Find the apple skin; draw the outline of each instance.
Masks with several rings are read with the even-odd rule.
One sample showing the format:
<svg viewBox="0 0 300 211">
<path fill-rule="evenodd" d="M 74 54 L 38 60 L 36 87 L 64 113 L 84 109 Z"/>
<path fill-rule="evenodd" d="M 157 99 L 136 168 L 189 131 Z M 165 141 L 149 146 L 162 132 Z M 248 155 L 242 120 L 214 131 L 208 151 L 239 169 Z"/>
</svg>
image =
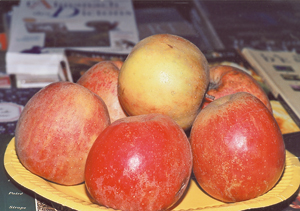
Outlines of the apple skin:
<svg viewBox="0 0 300 211">
<path fill-rule="evenodd" d="M 86 164 L 85 176 L 86 186 L 88 191 L 94 200 L 101 205 L 115 209 L 136 211 L 151 210 L 165 210 L 179 200 L 188 185 L 192 169 L 192 153 L 188 138 L 180 126 L 168 116 L 160 114 L 148 114 L 144 115 L 132 116 L 117 120 L 104 130 L 95 142 L 89 153 Z"/>
<path fill-rule="evenodd" d="M 173 119 L 185 130 L 190 128 L 199 110 L 209 83 L 209 67 L 206 58 L 199 49 L 192 43 L 184 38 L 168 34 L 157 34 L 145 38 L 138 43 L 132 50 L 124 62 L 120 70 L 118 91 L 120 103 L 125 111 L 128 115 L 137 115 L 153 113 L 159 113 L 167 115 Z"/>
<path fill-rule="evenodd" d="M 112 60 L 111 62 L 118 67 L 119 71 L 120 70 L 124 62 L 121 60 Z"/>
<path fill-rule="evenodd" d="M 218 65 L 210 68 L 210 82 L 209 89 L 206 94 L 213 96 L 215 100 L 216 99 L 220 98 L 220 97 L 238 92 L 248 92 L 252 94 L 262 101 L 272 113 L 272 108 L 268 97 L 263 89 L 253 77 L 239 68 L 225 65 Z M 208 105 L 211 101 L 206 98 L 203 104 L 203 108 Z"/>
<path fill-rule="evenodd" d="M 251 94 L 246 92 L 240 92 L 233 94 L 224 96 L 212 102 L 200 112 L 195 121 L 191 130 L 190 139 L 193 155 L 193 169 L 195 177 L 198 183 L 204 191 L 211 196 L 223 202 L 236 202 L 251 199 L 259 196 L 267 192 L 277 183 L 281 176 L 285 166 L 285 145 L 278 125 L 272 114 L 260 100 Z"/>
<path fill-rule="evenodd" d="M 101 132 L 110 124 L 108 111 L 104 103 L 101 98 L 82 86 L 75 83 L 67 82 L 56 82 L 45 87 L 38 92 L 29 100 L 21 114 L 15 131 L 16 151 L 21 163 L 30 171 L 35 174 L 52 182 L 64 185 L 75 185 L 84 182 L 84 171 L 86 159 L 89 151 L 92 145 Z"/>
<path fill-rule="evenodd" d="M 110 61 L 101 61 L 93 66 L 80 77 L 77 83 L 87 88 L 96 94 L 100 96 L 105 103 L 108 109 L 111 121 L 112 123 L 116 120 L 127 116 L 120 104 L 118 97 L 118 88 L 117 90 L 118 82 L 119 70 L 115 63 Z M 118 62 L 117 64 L 121 65 Z"/>
</svg>

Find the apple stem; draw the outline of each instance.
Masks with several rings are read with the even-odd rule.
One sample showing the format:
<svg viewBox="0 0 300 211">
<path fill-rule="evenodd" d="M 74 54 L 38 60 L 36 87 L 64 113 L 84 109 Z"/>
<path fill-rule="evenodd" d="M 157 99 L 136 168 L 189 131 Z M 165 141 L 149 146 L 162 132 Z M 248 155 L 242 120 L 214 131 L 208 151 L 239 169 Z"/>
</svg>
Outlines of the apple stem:
<svg viewBox="0 0 300 211">
<path fill-rule="evenodd" d="M 210 102 L 214 101 L 215 97 L 206 93 L 205 95 L 205 99 Z"/>
</svg>

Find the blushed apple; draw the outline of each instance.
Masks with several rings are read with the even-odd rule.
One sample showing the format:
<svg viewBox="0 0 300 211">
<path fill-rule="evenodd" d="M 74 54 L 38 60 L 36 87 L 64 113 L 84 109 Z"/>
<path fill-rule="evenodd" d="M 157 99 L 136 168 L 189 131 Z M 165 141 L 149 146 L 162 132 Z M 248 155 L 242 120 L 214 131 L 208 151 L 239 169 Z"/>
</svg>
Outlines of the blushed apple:
<svg viewBox="0 0 300 211">
<path fill-rule="evenodd" d="M 275 119 L 272 114 L 264 104 L 257 98 L 251 94 L 246 92 L 240 92 L 216 99 L 208 105 L 200 112 L 195 121 L 191 130 L 190 138 L 193 154 L 193 169 L 196 180 L 204 191 L 211 196 L 223 202 L 235 202 L 242 201 L 254 198 L 264 194 L 274 187 L 279 180 L 284 170 L 285 164 L 285 147 L 280 129 Z"/>
<path fill-rule="evenodd" d="M 107 207 L 123 210 L 141 211 L 146 210 L 165 210 L 180 199 L 188 185 L 192 169 L 192 154 L 190 145 L 187 137 L 183 130 L 176 122 L 166 115 L 158 114 L 147 114 L 142 115 L 126 117 L 116 121 L 106 128 L 97 139 L 91 149 L 86 162 L 85 178 L 87 190 L 96 202 Z"/>
<path fill-rule="evenodd" d="M 140 41 L 132 50 L 124 62 L 120 71 L 118 90 L 120 103 L 128 115 L 137 115 L 153 113 L 159 113 L 167 115 L 174 120 L 185 130 L 190 128 L 199 110 L 209 83 L 209 67 L 206 59 L 198 47 L 189 41 L 181 37 L 168 34 L 156 34 L 148 37 Z"/>
<path fill-rule="evenodd" d="M 86 159 L 91 146 L 99 135 L 110 123 L 108 111 L 105 104 L 101 98 L 84 87 L 75 83 L 67 82 L 56 82 L 45 87 L 35 94 L 28 102 L 25 106 L 18 121 L 15 133 L 16 148 L 16 152 L 21 163 L 30 171 L 35 174 L 52 182 L 64 185 L 75 185 L 84 182 L 84 171 Z"/>
<path fill-rule="evenodd" d="M 80 77 L 77 83 L 87 88 L 101 97 L 107 106 L 109 113 L 111 121 L 112 123 L 116 120 L 127 116 L 120 104 L 118 97 L 118 92 L 117 88 L 118 84 L 119 69 L 113 62 L 109 61 L 101 61 L 93 66 Z"/>
<path fill-rule="evenodd" d="M 262 101 L 272 113 L 272 108 L 268 97 L 261 86 L 259 84 L 253 77 L 239 68 L 225 65 L 218 65 L 210 68 L 210 82 L 209 89 L 207 92 L 207 94 L 214 97 L 215 100 L 223 96 L 239 92 L 248 92 L 252 94 Z M 212 101 L 208 98 L 206 98 L 203 104 L 203 108 Z"/>
</svg>

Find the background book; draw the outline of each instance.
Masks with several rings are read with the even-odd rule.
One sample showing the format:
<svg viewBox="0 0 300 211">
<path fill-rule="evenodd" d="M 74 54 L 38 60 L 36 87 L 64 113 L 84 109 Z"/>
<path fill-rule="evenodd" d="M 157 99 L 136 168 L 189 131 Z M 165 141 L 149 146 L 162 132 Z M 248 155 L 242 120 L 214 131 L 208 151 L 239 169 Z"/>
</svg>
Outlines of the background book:
<svg viewBox="0 0 300 211">
<path fill-rule="evenodd" d="M 72 81 L 77 82 L 80 77 L 90 68 L 97 63 L 103 61 L 123 61 L 127 58 L 127 54 L 112 53 L 102 52 L 94 52 L 78 50 L 66 49 L 65 51 L 65 55 L 67 59 L 66 67 L 72 78 Z"/>
<path fill-rule="evenodd" d="M 262 78 L 264 82 L 269 88 L 272 93 L 276 99 L 280 101 L 281 103 L 289 113 L 298 126 L 300 126 L 300 67 L 300 55 L 295 52 L 287 51 L 268 51 L 256 50 L 249 48 L 245 48 L 241 51 L 243 55 L 253 67 Z"/>
<path fill-rule="evenodd" d="M 66 48 L 89 51 L 115 52 L 127 54 L 139 40 L 133 7 L 131 0 L 125 0 L 121 1 L 115 0 L 89 0 L 84 2 L 79 0 L 45 1 L 22 0 L 18 6 L 13 7 L 10 25 L 8 33 L 10 35 L 8 51 L 6 55 L 6 72 L 9 74 L 43 74 L 45 75 L 62 73 L 61 61 L 66 62 L 64 51 Z"/>
<path fill-rule="evenodd" d="M 0 155 L 1 153 L 0 162 L 1 163 L 0 170 L 0 184 L 1 188 L 0 193 L 0 210 L 2 211 L 13 210 L 30 210 L 34 211 L 37 210 L 36 207 L 36 201 L 33 193 L 26 190 L 15 183 L 8 175 L 4 167 L 4 161 L 3 156 L 7 146 L 12 137 L 11 135 L 1 135 L 0 148 Z"/>
</svg>

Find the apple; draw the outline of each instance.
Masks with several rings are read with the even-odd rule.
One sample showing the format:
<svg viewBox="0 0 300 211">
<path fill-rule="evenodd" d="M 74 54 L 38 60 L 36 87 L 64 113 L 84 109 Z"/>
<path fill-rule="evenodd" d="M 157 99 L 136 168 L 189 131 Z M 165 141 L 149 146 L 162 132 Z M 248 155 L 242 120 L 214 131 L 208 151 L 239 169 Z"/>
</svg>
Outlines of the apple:
<svg viewBox="0 0 300 211">
<path fill-rule="evenodd" d="M 123 108 L 128 115 L 137 115 L 153 113 L 159 113 L 167 115 L 174 120 L 185 130 L 190 128 L 199 110 L 209 83 L 209 69 L 207 61 L 205 57 L 199 49 L 191 42 L 179 36 L 167 34 L 157 34 L 145 38 L 136 44 L 124 62 L 120 70 L 118 90 L 119 96 L 119 100 Z"/>
<path fill-rule="evenodd" d="M 37 175 L 52 182 L 64 185 L 75 185 L 84 182 L 84 169 L 87 156 L 92 145 L 101 132 L 110 124 L 108 111 L 105 104 L 101 98 L 84 87 L 75 83 L 67 82 L 55 82 L 43 88 L 32 97 L 25 106 L 20 116 L 15 132 L 16 152 L 20 161 L 28 170 Z"/>
<path fill-rule="evenodd" d="M 93 66 L 80 77 L 77 83 L 87 88 L 93 92 L 100 96 L 107 106 L 109 113 L 111 121 L 112 123 L 116 120 L 127 116 L 119 103 L 117 85 L 118 87 L 118 80 L 119 70 L 117 66 L 116 66 L 114 62 L 108 61 L 101 61 Z M 115 63 L 119 65 L 121 63 Z"/>
<path fill-rule="evenodd" d="M 118 67 L 118 69 L 122 69 L 121 68 L 124 62 L 121 60 L 112 60 L 110 61 Z"/>
<path fill-rule="evenodd" d="M 213 101 L 202 110 L 197 117 L 191 129 L 190 139 L 193 155 L 193 169 L 195 177 L 198 183 L 205 192 L 211 196 L 223 202 L 235 202 L 248 200 L 262 195 L 274 187 L 279 180 L 283 172 L 285 165 L 285 147 L 280 129 L 275 119 L 272 114 L 262 102 L 252 94 L 245 92 L 240 92 L 233 94 L 224 96 Z"/>
<path fill-rule="evenodd" d="M 225 65 L 218 65 L 210 68 L 210 81 L 209 90 L 207 91 L 207 95 L 212 96 L 215 100 L 223 96 L 231 94 L 238 92 L 248 92 L 252 94 L 262 101 L 266 105 L 268 109 L 272 112 L 272 108 L 268 97 L 261 86 L 259 84 L 252 76 L 240 69 L 236 67 Z M 212 101 L 206 97 L 202 107 L 204 108 L 206 106 Z"/>
<path fill-rule="evenodd" d="M 104 206 L 116 209 L 138 211 L 149 210 L 165 210 L 179 200 L 188 185 L 192 169 L 192 156 L 191 147 L 188 139 L 182 128 L 173 120 L 165 114 L 149 114 L 126 117 L 116 121 L 106 128 L 96 140 L 90 151 L 86 162 L 85 177 L 85 182 L 88 192 L 96 202 Z"/>
</svg>

